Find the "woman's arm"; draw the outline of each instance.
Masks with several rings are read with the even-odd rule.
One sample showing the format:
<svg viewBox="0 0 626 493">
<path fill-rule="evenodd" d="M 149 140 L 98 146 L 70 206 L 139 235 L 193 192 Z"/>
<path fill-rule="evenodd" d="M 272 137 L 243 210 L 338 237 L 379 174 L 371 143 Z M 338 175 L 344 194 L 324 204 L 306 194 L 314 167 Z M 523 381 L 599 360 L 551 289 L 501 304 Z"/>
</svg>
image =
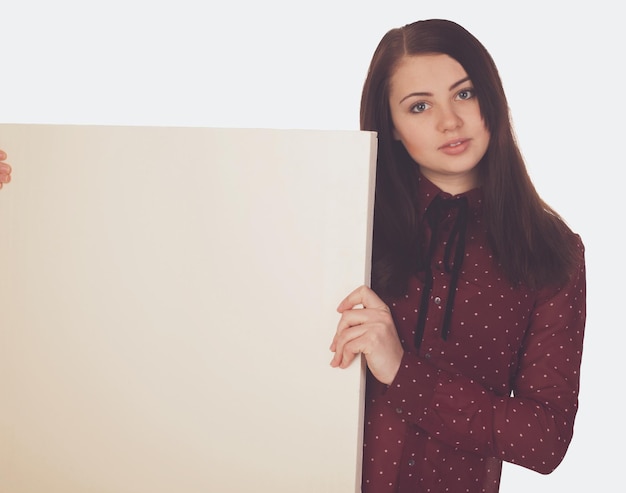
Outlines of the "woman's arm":
<svg viewBox="0 0 626 493">
<path fill-rule="evenodd" d="M 416 425 L 446 444 L 487 457 L 494 457 L 546 474 L 554 470 L 563 459 L 572 437 L 574 421 L 578 406 L 579 379 L 586 314 L 586 289 L 584 260 L 567 285 L 540 298 L 536 304 L 519 359 L 517 372 L 512 383 L 513 396 L 501 396 L 491 392 L 478 382 L 464 376 L 437 369 L 426 360 L 406 352 L 396 376 L 384 393 L 387 404 L 405 420 Z"/>
</svg>

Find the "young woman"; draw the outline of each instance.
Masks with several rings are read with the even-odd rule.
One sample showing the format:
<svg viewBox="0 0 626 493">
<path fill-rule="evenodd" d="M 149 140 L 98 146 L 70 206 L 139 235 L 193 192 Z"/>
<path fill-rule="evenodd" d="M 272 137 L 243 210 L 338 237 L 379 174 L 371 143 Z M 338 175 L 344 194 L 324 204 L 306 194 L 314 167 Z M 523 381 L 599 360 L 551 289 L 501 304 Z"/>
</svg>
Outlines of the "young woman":
<svg viewBox="0 0 626 493">
<path fill-rule="evenodd" d="M 446 20 L 427 20 L 391 30 L 383 38 L 373 56 L 361 99 L 361 129 L 378 132 L 378 159 L 373 246 L 372 288 L 360 287 L 346 297 L 338 307 L 341 317 L 331 348 L 335 353 L 330 365 L 345 368 L 362 352 L 368 364 L 362 492 L 498 492 L 502 460 L 548 474 L 561 462 L 571 441 L 577 406 L 586 309 L 584 250 L 581 240 L 538 195 L 529 178 L 511 128 L 506 98 L 495 64 L 483 45 L 462 27 Z"/>
<path fill-rule="evenodd" d="M 0 150 L 0 190 L 4 184 L 9 183 L 11 178 L 11 169 L 10 165 L 4 162 L 7 158 L 6 153 L 2 150 Z"/>
</svg>

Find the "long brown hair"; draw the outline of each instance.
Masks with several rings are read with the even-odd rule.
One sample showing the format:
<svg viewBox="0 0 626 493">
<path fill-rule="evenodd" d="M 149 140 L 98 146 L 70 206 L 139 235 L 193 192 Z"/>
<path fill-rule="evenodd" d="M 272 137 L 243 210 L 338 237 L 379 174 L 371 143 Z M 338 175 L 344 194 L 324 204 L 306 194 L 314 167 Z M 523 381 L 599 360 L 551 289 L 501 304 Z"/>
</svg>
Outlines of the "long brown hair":
<svg viewBox="0 0 626 493">
<path fill-rule="evenodd" d="M 492 248 L 508 279 L 514 284 L 522 283 L 533 289 L 565 282 L 579 261 L 580 253 L 571 231 L 559 215 L 542 200 L 531 181 L 511 128 L 508 105 L 496 65 L 485 47 L 468 31 L 452 21 L 433 19 L 416 22 L 387 32 L 375 50 L 363 89 L 361 103 L 361 129 L 378 132 L 378 154 L 374 228 L 372 284 L 381 294 L 398 295 L 405 291 L 408 279 L 416 270 L 416 250 L 418 231 L 414 201 L 414 175 L 418 168 L 401 143 L 394 139 L 389 103 L 389 81 L 399 60 L 406 56 L 430 53 L 446 54 L 460 63 L 472 81 L 480 107 L 481 114 L 491 136 L 486 154 L 478 165 L 484 200 L 484 218 Z"/>
</svg>

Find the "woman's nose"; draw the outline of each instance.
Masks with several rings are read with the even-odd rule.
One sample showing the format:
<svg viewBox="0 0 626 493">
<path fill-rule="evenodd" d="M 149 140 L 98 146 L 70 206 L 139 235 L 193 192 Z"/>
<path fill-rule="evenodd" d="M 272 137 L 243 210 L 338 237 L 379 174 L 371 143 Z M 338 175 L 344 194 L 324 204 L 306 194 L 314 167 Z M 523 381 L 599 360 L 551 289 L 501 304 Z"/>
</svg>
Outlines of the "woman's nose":
<svg viewBox="0 0 626 493">
<path fill-rule="evenodd" d="M 453 130 L 458 128 L 462 126 L 463 122 L 459 115 L 455 112 L 453 108 L 449 106 L 439 107 L 440 112 L 438 124 L 439 130 L 443 132 Z"/>
</svg>

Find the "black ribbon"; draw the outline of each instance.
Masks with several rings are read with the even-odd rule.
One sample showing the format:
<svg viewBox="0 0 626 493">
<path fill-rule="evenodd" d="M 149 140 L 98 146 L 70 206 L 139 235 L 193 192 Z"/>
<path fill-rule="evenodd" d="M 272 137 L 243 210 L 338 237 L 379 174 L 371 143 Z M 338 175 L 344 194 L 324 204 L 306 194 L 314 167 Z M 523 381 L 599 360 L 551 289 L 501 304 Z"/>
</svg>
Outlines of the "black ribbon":
<svg viewBox="0 0 626 493">
<path fill-rule="evenodd" d="M 415 333 L 415 347 L 419 348 L 422 342 L 428 309 L 433 285 L 432 260 L 439 241 L 439 236 L 442 219 L 453 209 L 457 208 L 457 213 L 445 245 L 443 262 L 445 271 L 451 274 L 448 298 L 446 303 L 441 335 L 445 341 L 448 337 L 458 281 L 465 253 L 465 242 L 469 211 L 468 197 L 462 197 L 446 199 L 437 194 L 425 212 L 423 222 L 427 222 L 431 233 L 427 248 L 422 248 L 422 266 L 425 273 L 423 290 Z M 419 236 L 424 237 L 424 227 Z"/>
</svg>

